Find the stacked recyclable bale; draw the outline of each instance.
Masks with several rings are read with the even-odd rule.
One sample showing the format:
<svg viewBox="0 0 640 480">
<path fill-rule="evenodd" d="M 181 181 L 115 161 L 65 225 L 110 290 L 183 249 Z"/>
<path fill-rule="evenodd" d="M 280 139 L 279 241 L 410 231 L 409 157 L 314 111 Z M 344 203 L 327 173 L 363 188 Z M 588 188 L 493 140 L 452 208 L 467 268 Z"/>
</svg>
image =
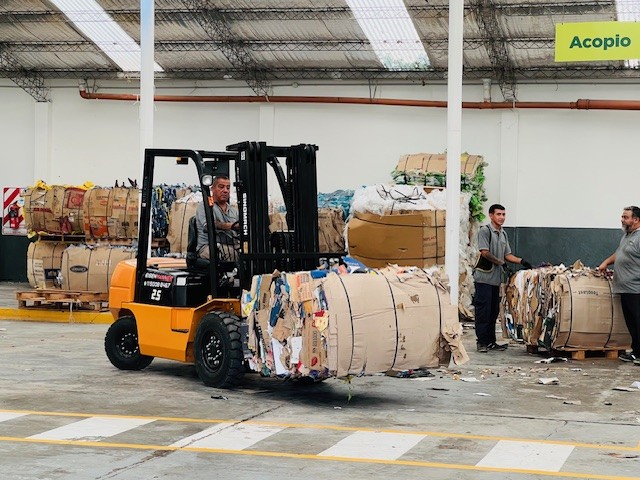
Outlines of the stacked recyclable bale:
<svg viewBox="0 0 640 480">
<path fill-rule="evenodd" d="M 27 275 L 30 285 L 35 288 L 61 288 L 65 290 L 86 291 L 107 294 L 110 277 L 119 261 L 135 257 L 134 245 L 138 234 L 138 189 L 121 187 L 107 188 L 94 186 L 88 182 L 80 187 L 53 185 L 40 181 L 25 192 L 25 222 L 31 237 L 38 240 L 29 246 L 27 253 Z"/>
<path fill-rule="evenodd" d="M 626 349 L 630 347 L 631 340 L 622 313 L 618 296 L 612 293 L 610 280 L 595 270 L 584 266 L 578 261 L 568 269 L 563 265 L 551 266 L 519 271 L 510 278 L 503 301 L 506 327 L 512 337 L 528 345 L 543 348 L 547 350 L 589 350 Z"/>
<path fill-rule="evenodd" d="M 169 225 L 167 237 L 170 247 L 170 253 L 173 255 L 185 255 L 187 251 L 189 227 L 189 221 L 196 213 L 198 204 L 203 201 L 203 196 L 201 192 L 189 187 L 185 187 L 178 192 L 176 200 L 171 204 L 169 216 Z"/>
<path fill-rule="evenodd" d="M 461 342 L 461 330 L 455 308 L 450 305 L 447 289 L 435 276 L 419 269 L 387 268 L 373 271 L 368 274 L 356 273 L 350 274 L 343 268 L 328 273 L 324 271 L 284 273 L 254 276 L 251 291 L 243 295 L 243 313 L 248 316 L 249 332 L 249 347 L 254 355 L 250 362 L 252 368 L 266 375 L 292 377 L 309 376 L 317 379 L 353 376 L 387 371 L 436 367 L 441 364 L 448 365 L 451 354 L 456 363 L 461 364 L 468 360 Z"/>
<path fill-rule="evenodd" d="M 446 200 L 446 155 L 421 153 L 401 156 L 392 174 L 396 185 L 365 187 L 365 201 L 354 198 L 351 216 L 347 225 L 349 252 L 368 266 L 381 266 L 387 263 L 422 266 L 443 265 L 445 256 Z M 486 200 L 484 188 L 484 168 L 486 164 L 482 156 L 463 154 L 461 158 L 460 250 L 459 309 L 461 317 L 474 318 L 472 302 L 474 290 L 472 274 L 473 264 L 477 254 L 477 231 L 484 217 L 483 204 Z M 382 200 L 383 209 L 375 205 Z M 425 202 L 430 205 L 423 205 L 424 198 L 430 198 Z M 356 195 L 362 197 L 362 189 Z"/>
</svg>

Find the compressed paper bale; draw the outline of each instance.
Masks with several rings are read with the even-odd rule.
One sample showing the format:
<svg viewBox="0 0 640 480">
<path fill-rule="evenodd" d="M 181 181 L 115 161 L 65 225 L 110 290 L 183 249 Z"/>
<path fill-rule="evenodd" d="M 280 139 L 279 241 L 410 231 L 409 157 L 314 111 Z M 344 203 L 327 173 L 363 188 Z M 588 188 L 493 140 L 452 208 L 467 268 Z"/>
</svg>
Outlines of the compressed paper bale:
<svg viewBox="0 0 640 480">
<path fill-rule="evenodd" d="M 117 264 L 121 261 L 135 258 L 136 253 L 135 249 L 109 246 L 104 245 L 98 246 L 83 246 L 71 246 L 64 250 L 61 264 L 62 288 L 66 290 L 93 291 L 92 292 L 108 293 L 111 277 Z"/>
<path fill-rule="evenodd" d="M 27 252 L 27 278 L 30 285 L 34 288 L 53 288 L 57 286 L 55 282 L 61 268 L 63 252 L 68 247 L 69 243 L 46 241 L 37 241 L 39 242 L 30 243 Z"/>
<path fill-rule="evenodd" d="M 24 211 L 26 230 L 58 235 L 83 233 L 83 203 L 86 190 L 82 188 L 54 185 L 44 188 L 36 187 L 28 188 L 24 194 Z"/>
</svg>

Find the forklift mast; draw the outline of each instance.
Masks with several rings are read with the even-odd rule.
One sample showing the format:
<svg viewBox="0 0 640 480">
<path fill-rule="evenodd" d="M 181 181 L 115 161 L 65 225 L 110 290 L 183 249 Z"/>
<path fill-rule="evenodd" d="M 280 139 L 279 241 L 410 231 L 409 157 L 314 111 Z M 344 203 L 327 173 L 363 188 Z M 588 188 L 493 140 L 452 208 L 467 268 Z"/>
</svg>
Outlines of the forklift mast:
<svg viewBox="0 0 640 480">
<path fill-rule="evenodd" d="M 202 183 L 206 176 L 229 175 L 233 166 L 235 173 L 235 185 L 238 200 L 240 249 L 237 262 L 209 262 L 209 293 L 215 297 L 222 293 L 220 286 L 220 278 L 228 271 L 238 268 L 239 288 L 249 289 L 252 277 L 259 274 L 270 273 L 277 269 L 283 271 L 313 270 L 317 267 L 321 258 L 338 257 L 344 252 L 319 252 L 318 228 L 316 154 L 318 147 L 314 145 L 302 144 L 286 147 L 269 146 L 264 142 L 243 142 L 227 146 L 226 152 L 217 152 L 174 149 L 145 149 L 136 276 L 136 302 L 144 302 L 140 288 L 147 268 L 147 253 L 149 249 L 154 167 L 156 158 L 163 157 L 179 158 L 179 164 L 195 163 L 205 206 L 210 196 L 209 186 Z M 287 231 L 270 233 L 268 174 L 268 168 L 273 169 L 286 210 Z M 204 208 L 209 230 L 209 252 L 217 252 L 215 225 L 212 209 Z"/>
</svg>

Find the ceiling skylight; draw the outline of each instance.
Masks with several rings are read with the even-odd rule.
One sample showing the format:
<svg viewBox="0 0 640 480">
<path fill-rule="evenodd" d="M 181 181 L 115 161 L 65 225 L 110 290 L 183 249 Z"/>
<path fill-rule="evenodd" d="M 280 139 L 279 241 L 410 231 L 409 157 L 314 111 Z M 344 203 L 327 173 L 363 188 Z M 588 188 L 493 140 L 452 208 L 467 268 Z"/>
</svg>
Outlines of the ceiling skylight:
<svg viewBox="0 0 640 480">
<path fill-rule="evenodd" d="M 623 22 L 636 22 L 640 21 L 640 0 L 616 0 L 617 20 Z M 640 68 L 640 60 L 636 59 L 625 61 L 625 65 L 630 68 Z"/>
<path fill-rule="evenodd" d="M 141 48 L 102 8 L 95 0 L 49 0 L 66 15 L 81 32 L 108 56 L 125 72 L 139 72 L 141 63 Z M 162 71 L 161 67 L 154 62 L 154 71 Z"/>
<path fill-rule="evenodd" d="M 430 61 L 406 8 L 402 0 L 346 0 L 360 26 L 364 32 L 380 61 L 388 70 L 421 70 L 430 67 Z"/>
</svg>

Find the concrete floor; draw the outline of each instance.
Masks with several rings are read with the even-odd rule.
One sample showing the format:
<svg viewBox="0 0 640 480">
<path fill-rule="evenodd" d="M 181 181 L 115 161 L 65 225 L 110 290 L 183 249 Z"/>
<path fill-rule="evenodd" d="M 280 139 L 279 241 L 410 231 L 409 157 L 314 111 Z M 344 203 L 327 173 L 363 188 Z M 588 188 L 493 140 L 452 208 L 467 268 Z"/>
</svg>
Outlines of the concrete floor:
<svg viewBox="0 0 640 480">
<path fill-rule="evenodd" d="M 143 372 L 122 372 L 111 366 L 104 353 L 103 342 L 107 324 L 29 322 L 2 320 L 0 330 L 0 479 L 280 479 L 284 477 L 344 479 L 397 478 L 418 479 L 640 478 L 640 391 L 613 390 L 640 381 L 640 367 L 602 358 L 536 365 L 543 357 L 527 354 L 523 346 L 512 344 L 506 352 L 475 353 L 473 330 L 466 330 L 464 338 L 472 361 L 465 366 L 431 371 L 435 376 L 415 379 L 375 376 L 352 379 L 351 384 L 335 379 L 311 386 L 248 374 L 242 387 L 231 391 L 207 388 L 199 381 L 192 366 L 157 359 Z M 558 377 L 559 385 L 538 384 L 541 377 Z M 0 300 L 9 288 L 0 285 Z"/>
</svg>

